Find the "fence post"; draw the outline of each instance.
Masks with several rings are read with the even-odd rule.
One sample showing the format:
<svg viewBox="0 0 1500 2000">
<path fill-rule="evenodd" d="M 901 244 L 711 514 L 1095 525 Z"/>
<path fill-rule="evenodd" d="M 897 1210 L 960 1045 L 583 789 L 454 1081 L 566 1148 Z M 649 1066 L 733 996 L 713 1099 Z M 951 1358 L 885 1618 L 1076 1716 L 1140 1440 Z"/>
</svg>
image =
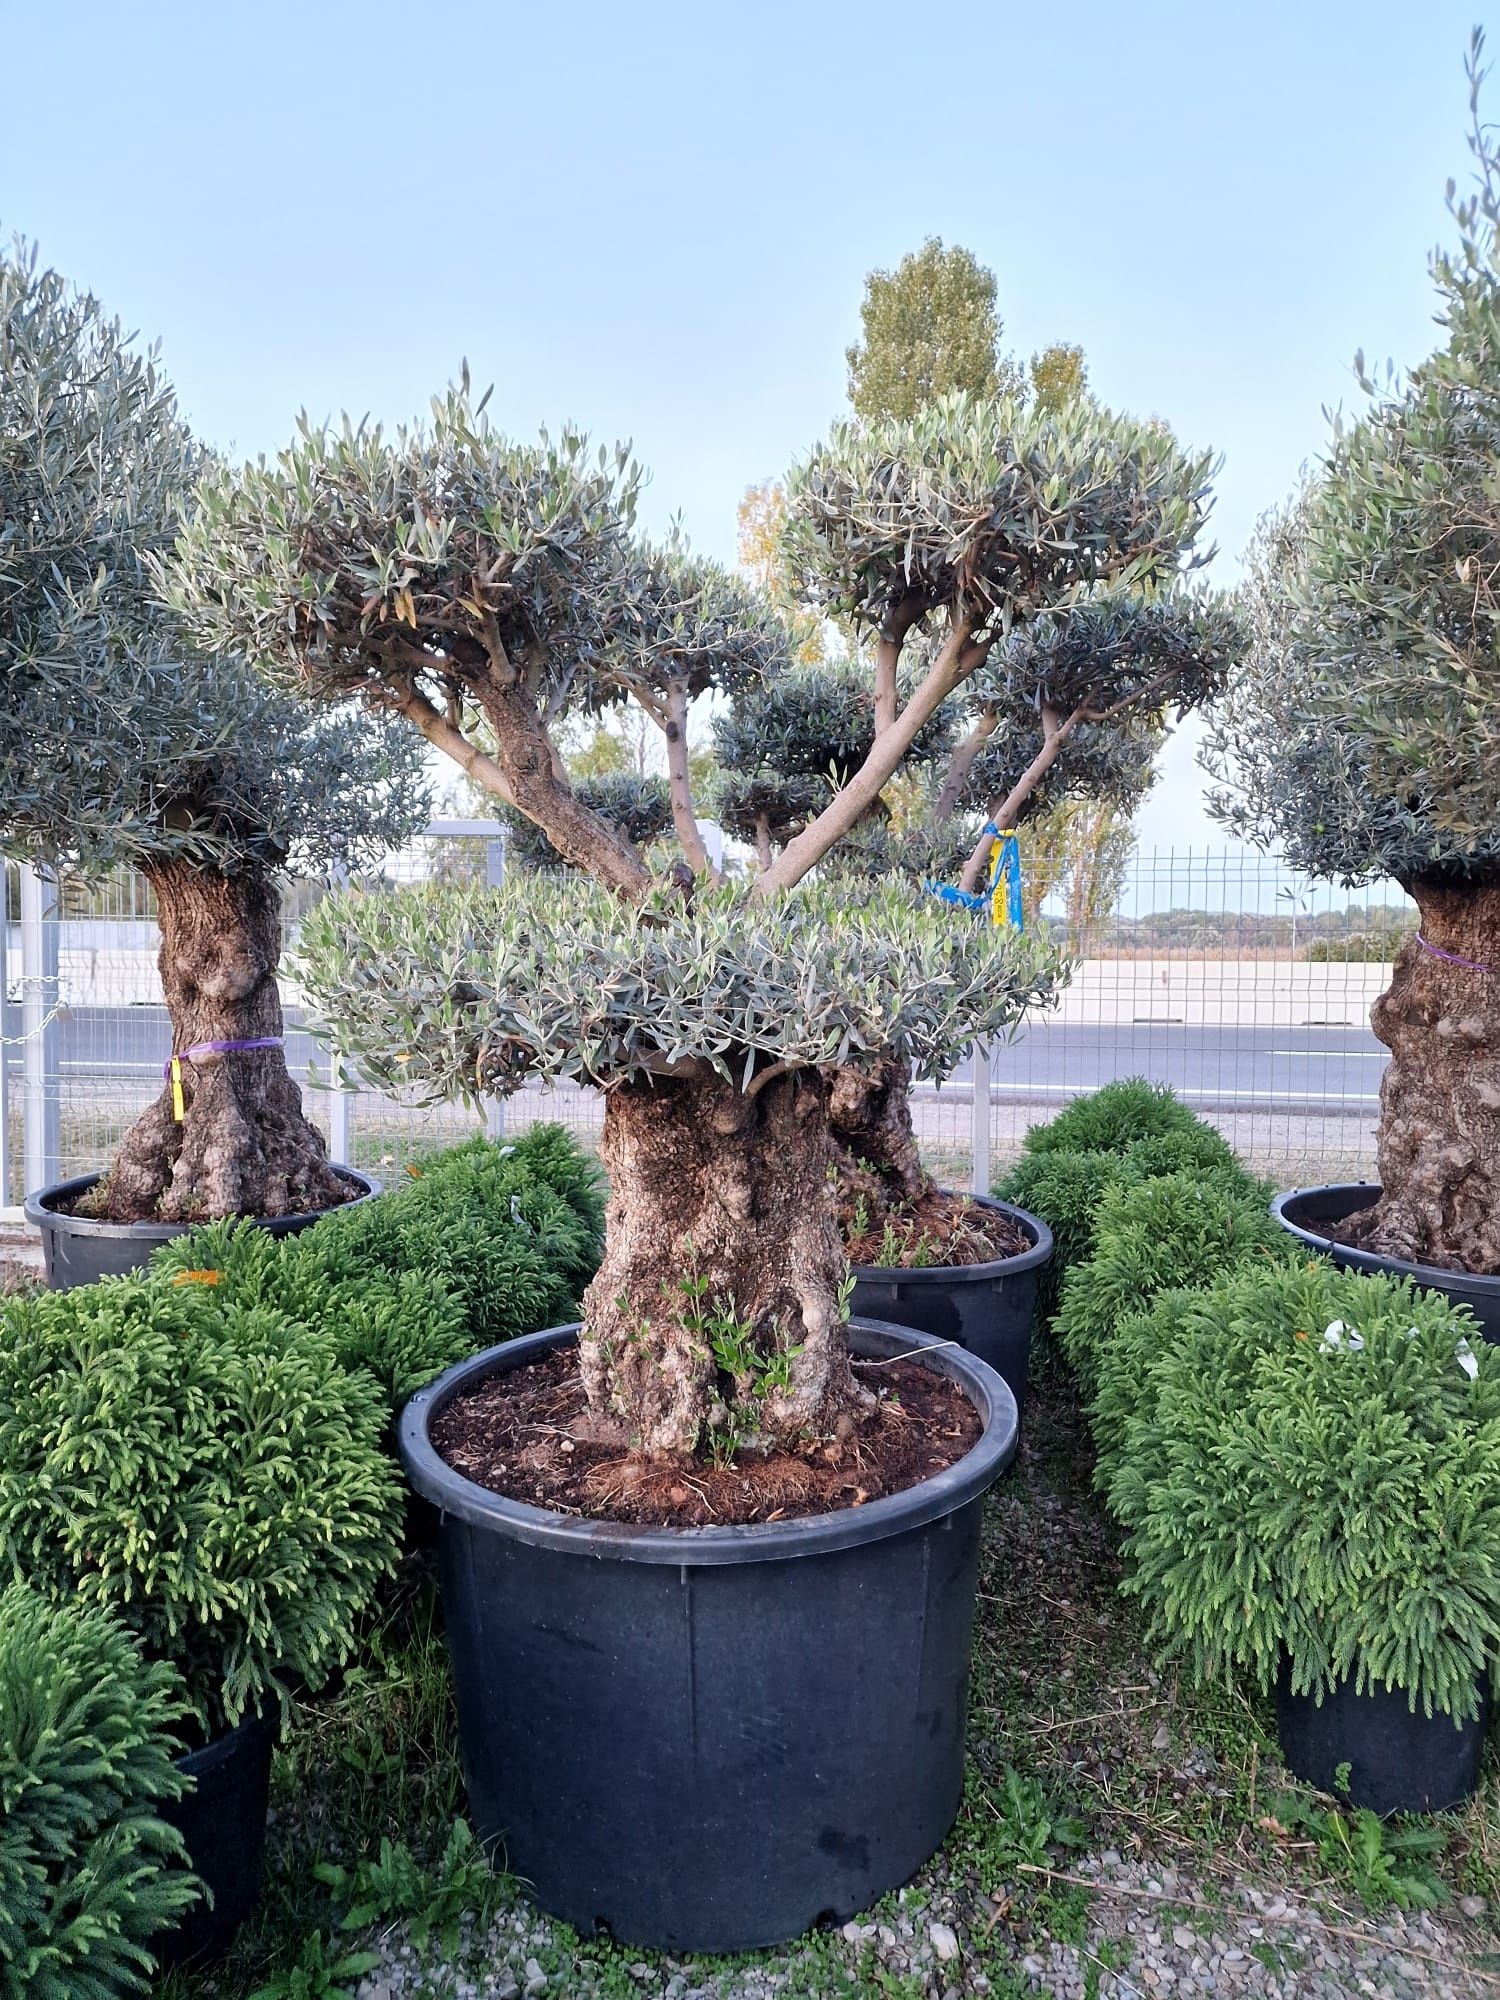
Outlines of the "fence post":
<svg viewBox="0 0 1500 2000">
<path fill-rule="evenodd" d="M 54 876 L 23 865 L 20 871 L 23 1065 L 23 1179 L 28 1193 L 51 1184 L 59 1178 L 60 1146 L 60 1069 L 59 1030 L 56 1016 L 59 998 L 59 934 L 57 890 Z"/>
<path fill-rule="evenodd" d="M 499 888 L 505 879 L 505 829 L 498 826 L 496 831 L 485 839 L 486 884 L 489 888 Z M 503 1098 L 487 1097 L 484 1101 L 485 1134 L 493 1141 L 502 1141 L 505 1134 L 505 1104 Z"/>
<path fill-rule="evenodd" d="M 351 1164 L 350 1147 L 350 1132 L 352 1093 L 346 1083 L 342 1055 L 336 1050 L 331 1050 L 329 1082 L 327 1093 L 329 1136 L 329 1157 L 334 1163 Z M 348 887 L 349 871 L 341 864 L 336 864 L 330 874 L 335 887 L 341 891 Z"/>
<path fill-rule="evenodd" d="M 971 1187 L 974 1194 L 988 1195 L 990 1191 L 991 1163 L 990 1051 L 987 1044 L 976 1043 L 971 1052 Z"/>
<path fill-rule="evenodd" d="M 11 1027 L 8 996 L 7 952 L 10 921 L 10 876 L 8 864 L 0 860 L 0 1211 L 6 1210 L 11 1200 L 11 1155 L 9 1094 Z"/>
</svg>

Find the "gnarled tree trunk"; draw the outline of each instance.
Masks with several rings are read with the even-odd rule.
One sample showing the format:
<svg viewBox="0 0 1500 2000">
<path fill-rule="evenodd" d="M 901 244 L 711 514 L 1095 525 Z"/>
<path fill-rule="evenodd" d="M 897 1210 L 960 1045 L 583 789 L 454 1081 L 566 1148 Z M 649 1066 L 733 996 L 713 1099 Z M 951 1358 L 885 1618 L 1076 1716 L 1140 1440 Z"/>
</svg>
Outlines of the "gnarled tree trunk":
<svg viewBox="0 0 1500 2000">
<path fill-rule="evenodd" d="M 870 1222 L 879 1229 L 887 1212 L 917 1202 L 933 1185 L 921 1161 L 912 1121 L 909 1071 L 904 1063 L 886 1058 L 870 1071 L 843 1069 L 835 1074 L 829 1096 L 829 1122 L 845 1202 L 863 1195 Z"/>
<path fill-rule="evenodd" d="M 249 1050 L 199 1053 L 181 1061 L 182 1120 L 175 1117 L 172 1082 L 127 1134 L 88 1211 L 119 1220 L 187 1221 L 237 1215 L 278 1216 L 335 1206 L 348 1197 L 330 1167 L 322 1138 L 306 1120 L 280 1045 Z M 158 901 L 161 944 L 158 959 L 175 1053 L 216 1042 L 262 1040 L 283 1034 L 283 1016 L 275 976 L 281 948 L 280 899 L 273 878 L 253 867 L 228 876 L 173 862 L 147 870 Z"/>
<path fill-rule="evenodd" d="M 830 1153 L 823 1086 L 810 1072 L 779 1075 L 748 1096 L 705 1070 L 620 1085 L 607 1094 L 601 1153 L 610 1181 L 605 1257 L 586 1293 L 580 1368 L 592 1416 L 644 1451 L 686 1453 L 719 1430 L 764 1447 L 809 1434 L 834 1436 L 847 1416 L 870 1401 L 852 1379 L 838 1297 L 844 1266 L 828 1180 Z M 709 1320 L 727 1314 L 745 1330 L 756 1360 L 735 1374 L 716 1353 Z M 785 1382 L 763 1372 L 780 1355 Z"/>
<path fill-rule="evenodd" d="M 1371 1028 L 1392 1053 L 1381 1090 L 1382 1111 L 1378 1147 L 1382 1197 L 1358 1226 L 1357 1244 L 1383 1254 L 1443 1267 L 1483 1273 L 1500 1272 L 1500 883 L 1460 884 L 1419 879 L 1406 885 L 1418 905 L 1421 939 L 1408 941 L 1397 957 L 1390 985 L 1371 1008 Z"/>
</svg>

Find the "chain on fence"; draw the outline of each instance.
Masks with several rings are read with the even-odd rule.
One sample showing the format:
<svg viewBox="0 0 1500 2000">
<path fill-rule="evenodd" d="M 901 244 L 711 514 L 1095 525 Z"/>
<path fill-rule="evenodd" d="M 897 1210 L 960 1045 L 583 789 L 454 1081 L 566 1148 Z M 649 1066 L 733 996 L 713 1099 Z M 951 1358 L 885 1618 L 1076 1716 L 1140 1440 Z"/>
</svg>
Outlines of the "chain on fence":
<svg viewBox="0 0 1500 2000">
<path fill-rule="evenodd" d="M 1113 913 L 1070 935 L 1066 909 L 1043 906 L 1076 962 L 1056 1010 L 1031 1020 L 1008 1046 L 990 1051 L 988 1105 L 970 1063 L 940 1087 L 918 1086 L 914 1114 L 925 1158 L 948 1185 L 987 1185 L 992 1171 L 1018 1151 L 1026 1126 L 1113 1077 L 1141 1074 L 1170 1085 L 1260 1170 L 1284 1183 L 1369 1176 L 1384 1052 L 1369 1031 L 1368 1013 L 1415 914 L 1393 885 L 1353 898 L 1248 853 L 1155 851 L 1134 856 Z M 159 1091 L 170 1036 L 156 966 L 157 936 L 149 888 L 129 873 L 100 884 L 55 883 L 12 864 L 7 868 L 0 940 L 0 1208 L 18 1203 L 23 1188 L 105 1167 L 122 1133 Z M 419 1106 L 352 1083 L 337 1089 L 326 1049 L 311 1032 L 293 986 L 285 985 L 288 1062 L 337 1157 L 387 1178 L 421 1154 L 476 1130 L 476 1116 L 456 1106 Z M 440 822 L 386 871 L 391 879 L 430 879 L 468 852 L 474 872 L 495 875 L 499 844 L 487 822 Z M 592 1142 L 603 1119 L 597 1093 L 562 1085 L 527 1088 L 487 1115 L 491 1131 L 555 1118 Z M 290 923 L 318 887 L 301 883 L 287 899 Z"/>
</svg>

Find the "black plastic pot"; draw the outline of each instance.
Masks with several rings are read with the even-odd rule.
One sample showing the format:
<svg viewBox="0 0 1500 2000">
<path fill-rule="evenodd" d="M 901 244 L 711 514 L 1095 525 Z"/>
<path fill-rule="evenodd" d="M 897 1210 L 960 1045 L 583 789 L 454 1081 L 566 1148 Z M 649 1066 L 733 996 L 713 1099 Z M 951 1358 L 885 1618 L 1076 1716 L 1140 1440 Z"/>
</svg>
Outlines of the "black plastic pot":
<svg viewBox="0 0 1500 2000">
<path fill-rule="evenodd" d="M 201 1964 L 223 1954 L 238 1927 L 254 1912 L 260 1898 L 272 1758 L 277 1732 L 277 1712 L 273 1707 L 247 1718 L 230 1733 L 177 1760 L 178 1768 L 196 1781 L 184 1798 L 162 1808 L 162 1817 L 182 1834 L 192 1869 L 212 1895 L 190 1909 L 179 1926 L 151 1941 L 161 1972 L 188 1963 Z"/>
<path fill-rule="evenodd" d="M 187 1232 L 194 1224 L 157 1222 L 115 1223 L 65 1213 L 62 1205 L 76 1200 L 98 1183 L 99 1175 L 86 1175 L 64 1181 L 25 1197 L 24 1215 L 41 1233 L 48 1287 L 60 1291 L 145 1267 L 153 1251 L 161 1244 Z M 324 1209 L 296 1215 L 251 1219 L 275 1236 L 295 1234 L 337 1211 Z M 340 1164 L 333 1170 L 343 1182 L 358 1190 L 354 1200 L 365 1201 L 383 1192 L 379 1180 Z"/>
<path fill-rule="evenodd" d="M 672 1531 L 577 1519 L 498 1497 L 451 1470 L 430 1444 L 429 1424 L 459 1390 L 574 1341 L 574 1327 L 510 1341 L 450 1370 L 405 1406 L 399 1448 L 413 1486 L 441 1510 L 440 1572 L 470 1810 L 477 1831 L 534 1890 L 539 1904 L 580 1929 L 659 1949 L 727 1952 L 772 1944 L 863 1909 L 911 1875 L 945 1838 L 961 1800 L 968 1669 L 982 1496 L 1015 1454 L 1015 1399 L 993 1370 L 953 1346 L 934 1349 L 926 1365 L 960 1383 L 985 1421 L 982 1438 L 958 1465 L 912 1489 L 839 1513 L 762 1525 Z M 877 1360 L 929 1344 L 908 1329 L 856 1321 L 854 1351 Z"/>
<path fill-rule="evenodd" d="M 1359 1694 L 1348 1680 L 1317 1703 L 1311 1694 L 1292 1694 L 1289 1667 L 1283 1667 L 1275 1692 L 1279 1740 L 1284 1761 L 1294 1774 L 1321 1790 L 1383 1816 L 1397 1812 L 1428 1812 L 1445 1810 L 1466 1801 L 1477 1789 L 1491 1703 L 1488 1677 L 1480 1690 L 1480 1707 L 1476 1718 L 1460 1723 L 1439 1711 L 1428 1717 L 1420 1704 L 1412 1711 L 1405 1691 L 1384 1689 Z M 1340 1784 L 1344 1764 L 1347 1768 L 1347 1784 Z"/>
<path fill-rule="evenodd" d="M 1500 1344 L 1500 1277 L 1452 1271 L 1360 1250 L 1331 1239 L 1327 1231 L 1379 1199 L 1380 1184 L 1326 1184 L 1277 1194 L 1271 1205 L 1274 1216 L 1289 1233 L 1349 1271 L 1408 1277 L 1424 1287 L 1442 1293 L 1455 1304 L 1470 1307 L 1486 1340 Z"/>
<path fill-rule="evenodd" d="M 1009 1385 L 1020 1412 L 1024 1407 L 1033 1321 L 1041 1271 L 1053 1254 L 1053 1238 L 1047 1223 L 1030 1212 L 992 1197 L 971 1196 L 977 1204 L 1005 1215 L 1031 1239 L 1031 1248 L 1010 1257 L 972 1265 L 917 1268 L 854 1266 L 853 1313 L 911 1327 L 943 1340 L 953 1340 L 995 1369 Z"/>
</svg>

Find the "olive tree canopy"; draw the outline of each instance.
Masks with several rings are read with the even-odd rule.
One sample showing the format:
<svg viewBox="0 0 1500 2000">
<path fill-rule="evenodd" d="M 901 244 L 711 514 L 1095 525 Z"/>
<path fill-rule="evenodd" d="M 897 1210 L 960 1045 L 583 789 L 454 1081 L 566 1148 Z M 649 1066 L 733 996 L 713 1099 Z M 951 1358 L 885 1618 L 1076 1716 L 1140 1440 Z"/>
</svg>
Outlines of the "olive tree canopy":
<svg viewBox="0 0 1500 2000">
<path fill-rule="evenodd" d="M 20 247 L 0 257 L 0 757 L 0 851 L 83 870 L 177 858 L 228 870 L 248 862 L 317 868 L 335 861 L 354 866 L 409 837 L 426 812 L 419 757 L 408 735 L 338 713 L 318 714 L 272 690 L 236 660 L 197 653 L 152 592 L 148 562 L 172 545 L 184 492 L 208 462 L 189 435 L 154 355 L 131 342 L 98 304 Z"/>
</svg>

